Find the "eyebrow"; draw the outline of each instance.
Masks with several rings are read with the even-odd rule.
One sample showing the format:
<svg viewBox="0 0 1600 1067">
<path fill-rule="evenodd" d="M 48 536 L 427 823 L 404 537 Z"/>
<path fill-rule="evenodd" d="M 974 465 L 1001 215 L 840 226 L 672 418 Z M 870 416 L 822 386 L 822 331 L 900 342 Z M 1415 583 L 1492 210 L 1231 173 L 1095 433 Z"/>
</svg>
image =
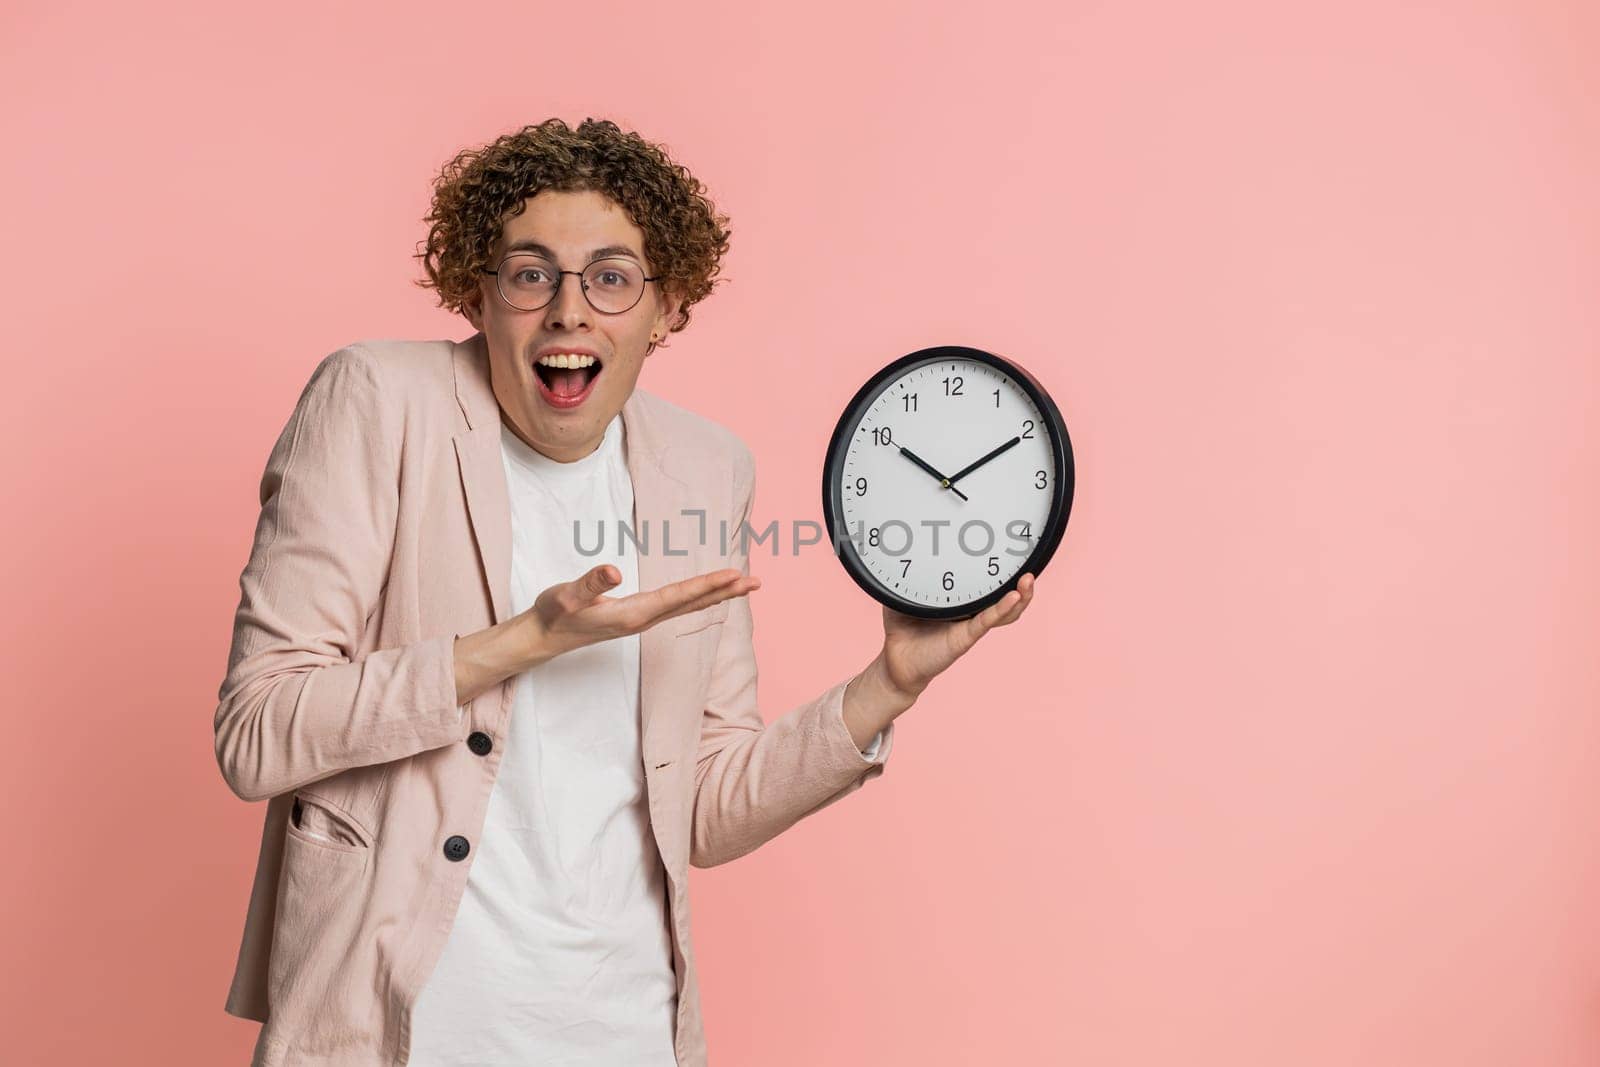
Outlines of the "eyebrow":
<svg viewBox="0 0 1600 1067">
<path fill-rule="evenodd" d="M 505 254 L 522 251 L 538 254 L 554 262 L 559 262 L 556 253 L 550 248 L 530 239 L 523 239 L 506 246 Z M 642 261 L 642 257 L 630 248 L 622 245 L 610 245 L 593 250 L 589 254 L 589 261 L 620 255 Z"/>
</svg>

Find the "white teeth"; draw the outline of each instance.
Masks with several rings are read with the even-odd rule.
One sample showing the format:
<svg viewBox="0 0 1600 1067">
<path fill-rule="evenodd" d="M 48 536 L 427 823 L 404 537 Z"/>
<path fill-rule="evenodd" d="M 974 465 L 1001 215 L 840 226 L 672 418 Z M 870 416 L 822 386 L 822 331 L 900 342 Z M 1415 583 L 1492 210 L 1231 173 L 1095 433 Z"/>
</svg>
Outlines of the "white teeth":
<svg viewBox="0 0 1600 1067">
<path fill-rule="evenodd" d="M 590 366 L 598 361 L 593 356 L 576 354 L 559 353 L 540 357 L 536 362 L 542 365 L 558 368 L 578 368 Z"/>
</svg>

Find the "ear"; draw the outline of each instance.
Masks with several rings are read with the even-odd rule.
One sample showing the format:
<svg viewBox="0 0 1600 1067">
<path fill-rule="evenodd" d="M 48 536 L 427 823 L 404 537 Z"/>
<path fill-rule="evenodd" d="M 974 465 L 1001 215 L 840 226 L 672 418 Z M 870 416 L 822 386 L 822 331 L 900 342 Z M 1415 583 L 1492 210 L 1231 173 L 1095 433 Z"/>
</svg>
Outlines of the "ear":
<svg viewBox="0 0 1600 1067">
<path fill-rule="evenodd" d="M 676 325 L 682 303 L 682 298 L 676 294 L 666 291 L 663 295 L 662 305 L 656 316 L 652 326 L 652 333 L 657 342 L 664 340 L 671 330 L 672 326 Z"/>
<path fill-rule="evenodd" d="M 462 305 L 462 313 L 476 330 L 483 331 L 481 308 L 481 294 L 478 299 L 470 300 Z"/>
</svg>

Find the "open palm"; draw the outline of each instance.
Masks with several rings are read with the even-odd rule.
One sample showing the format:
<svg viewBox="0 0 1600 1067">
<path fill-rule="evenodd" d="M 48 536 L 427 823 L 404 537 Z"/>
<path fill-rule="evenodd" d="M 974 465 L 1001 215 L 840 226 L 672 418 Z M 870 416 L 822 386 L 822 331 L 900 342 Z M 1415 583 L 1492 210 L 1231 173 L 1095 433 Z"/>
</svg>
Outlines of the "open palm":
<svg viewBox="0 0 1600 1067">
<path fill-rule="evenodd" d="M 533 628 L 533 664 L 558 654 L 615 637 L 638 633 L 671 617 L 706 608 L 733 596 L 743 596 L 760 587 L 761 579 L 728 567 L 625 596 L 608 594 L 623 578 L 616 565 L 601 564 L 574 580 L 553 585 L 538 594 L 533 605 L 523 613 Z"/>
</svg>

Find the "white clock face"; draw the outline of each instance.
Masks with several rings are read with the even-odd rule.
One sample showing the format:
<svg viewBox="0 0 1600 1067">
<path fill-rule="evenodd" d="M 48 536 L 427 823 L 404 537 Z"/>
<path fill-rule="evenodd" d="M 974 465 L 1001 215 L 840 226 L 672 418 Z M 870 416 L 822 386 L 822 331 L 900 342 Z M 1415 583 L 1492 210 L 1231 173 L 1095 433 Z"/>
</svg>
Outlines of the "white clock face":
<svg viewBox="0 0 1600 1067">
<path fill-rule="evenodd" d="M 948 358 L 913 365 L 882 387 L 850 430 L 834 491 L 840 523 L 836 538 L 849 538 L 871 576 L 892 594 L 931 609 L 960 607 L 1003 587 L 1018 574 L 1046 531 L 1059 475 L 1049 424 L 1028 394 L 1006 370 L 972 359 Z"/>
</svg>

